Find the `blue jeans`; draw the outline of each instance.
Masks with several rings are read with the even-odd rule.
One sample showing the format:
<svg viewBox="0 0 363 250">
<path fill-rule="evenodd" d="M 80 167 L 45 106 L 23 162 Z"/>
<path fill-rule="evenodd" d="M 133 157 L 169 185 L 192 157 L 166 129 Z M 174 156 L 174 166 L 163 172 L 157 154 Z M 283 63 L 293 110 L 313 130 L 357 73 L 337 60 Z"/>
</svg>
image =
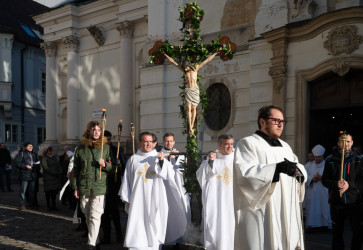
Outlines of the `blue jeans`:
<svg viewBox="0 0 363 250">
<path fill-rule="evenodd" d="M 35 182 L 33 181 L 21 181 L 20 186 L 20 204 L 21 206 L 25 206 L 25 194 L 28 187 L 28 201 L 30 206 L 35 206 L 35 202 L 34 197 L 35 197 L 34 190 Z"/>
</svg>

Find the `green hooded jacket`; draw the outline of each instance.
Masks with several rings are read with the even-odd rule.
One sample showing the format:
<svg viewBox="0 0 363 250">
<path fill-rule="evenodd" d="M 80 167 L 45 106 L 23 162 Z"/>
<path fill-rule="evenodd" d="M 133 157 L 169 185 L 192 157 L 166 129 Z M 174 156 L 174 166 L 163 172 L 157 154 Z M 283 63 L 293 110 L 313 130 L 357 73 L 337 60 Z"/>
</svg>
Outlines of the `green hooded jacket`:
<svg viewBox="0 0 363 250">
<path fill-rule="evenodd" d="M 105 161 L 106 166 L 101 168 L 101 179 L 99 179 L 100 167 L 98 160 L 101 155 L 101 141 L 100 139 L 95 142 L 91 142 L 90 140 L 83 137 L 81 145 L 77 146 L 76 150 L 74 154 L 74 166 L 72 172 L 72 188 L 77 189 L 80 195 L 90 195 L 90 191 L 93 190 L 93 195 L 105 195 L 107 187 L 107 174 L 112 171 L 112 155 L 109 146 L 104 142 L 103 149 L 103 158 Z"/>
</svg>

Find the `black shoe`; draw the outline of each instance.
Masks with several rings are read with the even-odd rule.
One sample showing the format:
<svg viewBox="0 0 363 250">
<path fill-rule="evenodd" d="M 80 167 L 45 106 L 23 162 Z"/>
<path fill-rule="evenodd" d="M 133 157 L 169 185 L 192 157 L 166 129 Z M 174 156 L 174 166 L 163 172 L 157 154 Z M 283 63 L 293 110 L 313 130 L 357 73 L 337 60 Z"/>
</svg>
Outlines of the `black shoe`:
<svg viewBox="0 0 363 250">
<path fill-rule="evenodd" d="M 95 250 L 96 248 L 96 250 L 100 250 L 101 248 L 100 249 L 100 244 L 96 244 Z"/>
<path fill-rule="evenodd" d="M 87 245 L 87 249 L 89 250 L 93 250 L 97 248 L 95 247 L 97 246 Z"/>
</svg>

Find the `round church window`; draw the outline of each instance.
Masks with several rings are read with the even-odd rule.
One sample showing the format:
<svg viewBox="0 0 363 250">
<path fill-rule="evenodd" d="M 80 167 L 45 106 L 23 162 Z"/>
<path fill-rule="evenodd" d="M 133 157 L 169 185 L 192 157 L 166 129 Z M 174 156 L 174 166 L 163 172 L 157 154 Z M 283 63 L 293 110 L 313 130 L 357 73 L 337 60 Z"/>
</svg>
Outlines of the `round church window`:
<svg viewBox="0 0 363 250">
<path fill-rule="evenodd" d="M 209 100 L 208 106 L 205 110 L 204 114 L 204 118 L 205 122 L 209 129 L 214 131 L 218 131 L 224 128 L 227 124 L 230 118 L 231 112 L 231 97 L 230 93 L 228 89 L 225 84 L 219 83 L 215 83 L 210 86 L 206 91 L 207 96 Z"/>
</svg>

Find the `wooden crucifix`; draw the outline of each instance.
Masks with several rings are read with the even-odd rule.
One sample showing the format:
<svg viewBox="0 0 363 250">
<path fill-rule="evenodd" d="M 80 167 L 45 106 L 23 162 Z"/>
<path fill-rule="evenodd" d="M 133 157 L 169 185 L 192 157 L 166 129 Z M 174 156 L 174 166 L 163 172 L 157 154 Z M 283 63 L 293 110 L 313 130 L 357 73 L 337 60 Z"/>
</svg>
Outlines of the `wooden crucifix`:
<svg viewBox="0 0 363 250">
<path fill-rule="evenodd" d="M 185 66 L 187 67 L 183 68 L 164 52 L 161 53 L 169 60 L 168 61 L 182 71 L 184 75 L 186 83 L 184 105 L 187 118 L 188 122 L 189 134 L 195 134 L 193 129 L 197 113 L 197 107 L 200 102 L 200 94 L 199 87 L 197 81 L 198 73 L 199 69 L 209 62 L 213 60 L 216 55 L 221 51 L 219 49 L 218 52 L 215 52 L 200 64 Z"/>
<path fill-rule="evenodd" d="M 183 73 L 185 81 L 184 96 L 184 110 L 187 121 L 188 128 L 187 129 L 189 135 L 194 135 L 194 126 L 197 115 L 197 107 L 201 100 L 198 79 L 198 70 L 214 59 L 217 54 L 225 61 L 231 59 L 236 50 L 236 44 L 232 43 L 229 38 L 225 36 L 219 39 L 219 41 L 213 40 L 211 44 L 206 44 L 202 43 L 199 33 L 200 31 L 200 21 L 203 19 L 204 11 L 197 6 L 196 2 L 186 3 L 186 8 L 179 8 L 180 15 L 179 19 L 183 24 L 182 32 L 185 34 L 183 39 L 184 45 L 175 46 L 167 41 L 157 41 L 149 52 L 151 62 L 158 64 L 163 64 L 166 59 Z"/>
</svg>

